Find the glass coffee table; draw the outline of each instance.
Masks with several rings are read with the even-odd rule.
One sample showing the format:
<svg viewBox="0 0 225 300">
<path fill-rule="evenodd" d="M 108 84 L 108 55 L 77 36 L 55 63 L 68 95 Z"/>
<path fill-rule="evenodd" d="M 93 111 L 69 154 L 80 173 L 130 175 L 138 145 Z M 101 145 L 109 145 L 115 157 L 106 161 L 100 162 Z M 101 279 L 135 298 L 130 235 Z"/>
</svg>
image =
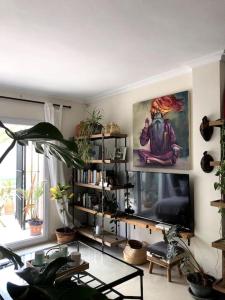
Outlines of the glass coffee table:
<svg viewBox="0 0 225 300">
<path fill-rule="evenodd" d="M 138 299 L 143 300 L 143 270 L 137 267 L 133 266 L 114 256 L 91 245 L 88 245 L 80 241 L 77 241 L 67 244 L 69 254 L 74 251 L 79 251 L 81 254 L 81 260 L 89 263 L 89 267 L 84 271 L 71 275 L 71 280 L 75 281 L 79 284 L 84 284 L 96 289 L 100 292 L 106 295 L 108 299 Z M 11 298 L 7 292 L 6 285 L 8 281 L 20 285 L 24 285 L 25 283 L 22 279 L 17 276 L 12 265 L 8 265 L 0 271 L 0 293 L 3 297 L 4 300 L 11 300 Z M 136 278 L 135 283 L 135 295 L 127 295 L 126 290 L 126 286 L 134 285 L 133 281 L 130 283 L 128 282 L 134 278 Z M 31 252 L 22 256 L 23 263 L 25 263 L 34 259 L 35 252 Z M 45 253 L 55 250 L 58 245 L 55 247 L 45 248 L 43 249 Z"/>
</svg>

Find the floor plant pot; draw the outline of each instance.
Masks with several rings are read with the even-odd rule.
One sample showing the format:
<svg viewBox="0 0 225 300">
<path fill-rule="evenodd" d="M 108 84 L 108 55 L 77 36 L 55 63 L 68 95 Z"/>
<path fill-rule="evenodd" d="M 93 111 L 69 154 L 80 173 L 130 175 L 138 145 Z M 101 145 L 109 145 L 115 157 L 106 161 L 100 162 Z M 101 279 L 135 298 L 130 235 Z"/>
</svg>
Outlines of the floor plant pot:
<svg viewBox="0 0 225 300">
<path fill-rule="evenodd" d="M 205 299 L 209 299 L 213 292 L 213 290 L 212 286 L 215 281 L 215 279 L 214 277 L 207 274 L 204 275 L 205 280 L 205 284 L 204 285 L 203 280 L 201 274 L 197 272 L 193 273 L 189 273 L 187 276 L 187 278 L 188 284 L 189 284 L 193 295 L 200 298 Z"/>
<path fill-rule="evenodd" d="M 72 229 L 71 229 L 68 227 L 62 227 L 64 228 L 60 228 L 56 229 L 55 233 L 56 233 L 57 240 L 58 244 L 66 243 L 74 241 L 76 237 L 76 230 Z"/>
<path fill-rule="evenodd" d="M 30 231 L 30 235 L 33 236 L 37 236 L 42 234 L 42 230 L 43 222 L 42 220 L 29 220 L 28 223 L 29 223 Z"/>
</svg>

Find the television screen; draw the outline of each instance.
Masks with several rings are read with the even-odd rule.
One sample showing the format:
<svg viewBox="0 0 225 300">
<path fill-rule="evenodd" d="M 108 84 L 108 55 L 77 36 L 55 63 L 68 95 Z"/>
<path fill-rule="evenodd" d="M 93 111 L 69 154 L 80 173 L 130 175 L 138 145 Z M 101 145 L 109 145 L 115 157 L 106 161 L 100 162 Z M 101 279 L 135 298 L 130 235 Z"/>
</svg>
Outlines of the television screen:
<svg viewBox="0 0 225 300">
<path fill-rule="evenodd" d="M 173 224 L 181 225 L 184 229 L 193 229 L 193 221 L 192 206 L 189 187 L 189 174 L 160 173 L 134 172 L 129 172 L 130 180 L 134 185 L 134 188 L 130 195 L 131 205 L 135 212 L 134 215 L 160 223 Z"/>
</svg>

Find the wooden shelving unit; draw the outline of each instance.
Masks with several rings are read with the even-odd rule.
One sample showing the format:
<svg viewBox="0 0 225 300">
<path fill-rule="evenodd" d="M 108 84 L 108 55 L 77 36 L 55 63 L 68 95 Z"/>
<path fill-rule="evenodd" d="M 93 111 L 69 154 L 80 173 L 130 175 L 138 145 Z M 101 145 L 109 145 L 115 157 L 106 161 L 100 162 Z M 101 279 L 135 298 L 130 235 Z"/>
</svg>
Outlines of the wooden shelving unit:
<svg viewBox="0 0 225 300">
<path fill-rule="evenodd" d="M 222 217 L 222 238 L 213 242 L 212 243 L 212 247 L 218 249 L 220 249 L 222 252 L 222 279 L 214 283 L 213 288 L 218 291 L 225 294 L 225 237 L 224 239 L 225 233 L 225 223 L 223 215 Z M 225 207 L 225 202 L 220 199 L 219 200 L 215 200 L 210 202 L 210 205 L 217 208 L 224 209 Z M 221 127 L 225 124 L 225 120 L 221 119 L 213 121 L 209 121 L 209 126 L 217 127 Z M 220 166 L 221 162 L 222 161 L 214 161 L 209 163 L 212 166 L 216 166 L 216 167 Z"/>
<path fill-rule="evenodd" d="M 219 120 L 209 121 L 209 126 L 217 127 L 221 127 L 224 123 L 224 120 L 220 119 Z"/>
<path fill-rule="evenodd" d="M 225 239 L 220 239 L 218 240 L 217 240 L 213 242 L 212 243 L 212 247 L 225 251 Z"/>
<path fill-rule="evenodd" d="M 225 208 L 225 201 L 219 200 L 213 200 L 215 201 L 211 201 L 210 204 L 211 206 L 221 208 Z"/>
<path fill-rule="evenodd" d="M 106 231 L 104 231 L 104 234 L 100 235 L 95 235 L 93 232 L 93 228 L 91 227 L 87 227 L 83 228 L 77 229 L 80 234 L 89 238 L 96 241 L 97 242 L 102 244 L 102 243 L 107 246 L 110 247 L 116 246 L 126 241 L 126 239 L 117 235 L 111 233 Z"/>
<path fill-rule="evenodd" d="M 88 216 L 89 214 L 94 216 L 93 220 L 93 225 L 96 226 L 96 217 L 99 216 L 101 217 L 101 226 L 103 230 L 104 234 L 101 236 L 97 236 L 93 233 L 93 229 L 88 226 L 79 230 L 80 234 L 92 239 L 93 239 L 102 244 L 102 250 L 105 244 L 110 247 L 118 244 L 126 240 L 126 239 L 118 236 L 117 231 L 117 221 L 115 227 L 115 234 L 104 231 L 104 219 L 113 217 L 111 213 L 104 211 L 104 205 L 106 197 L 109 197 L 109 193 L 106 192 L 113 192 L 116 199 L 118 199 L 119 194 L 119 190 L 125 189 L 127 192 L 129 188 L 132 188 L 132 186 L 128 186 L 128 184 L 122 185 L 104 186 L 90 183 L 86 183 L 86 178 L 83 183 L 79 176 L 77 176 L 73 186 L 78 188 L 81 192 L 81 195 L 89 190 L 95 190 L 100 192 L 101 201 L 99 201 L 101 208 L 100 206 L 98 211 L 78 205 L 74 206 L 76 210 L 83 211 L 87 216 L 87 225 L 88 223 Z M 102 156 L 98 159 L 87 161 L 87 170 L 88 168 L 92 169 L 92 166 L 89 166 L 89 164 L 99 164 L 101 167 L 101 172 L 100 176 L 102 176 L 100 182 L 105 182 L 106 181 L 104 177 L 108 169 L 113 169 L 115 173 L 115 178 L 118 173 L 119 169 L 118 165 L 123 164 L 124 168 L 124 172 L 127 172 L 127 159 L 108 159 L 106 155 L 105 140 L 114 140 L 114 147 L 122 146 L 123 147 L 127 147 L 127 134 L 121 133 L 103 133 L 101 134 L 95 134 L 88 137 L 89 140 L 94 141 L 94 145 L 98 139 L 97 144 L 101 144 L 102 152 Z M 107 164 L 115 164 L 110 168 L 105 167 L 106 163 Z M 87 137 L 82 137 L 82 136 L 77 139 L 86 139 Z M 87 179 L 88 182 L 92 180 Z M 120 142 L 120 138 L 122 141 Z"/>
<path fill-rule="evenodd" d="M 211 161 L 210 164 L 210 166 L 216 167 L 220 166 L 220 163 L 222 162 L 218 161 Z"/>
</svg>

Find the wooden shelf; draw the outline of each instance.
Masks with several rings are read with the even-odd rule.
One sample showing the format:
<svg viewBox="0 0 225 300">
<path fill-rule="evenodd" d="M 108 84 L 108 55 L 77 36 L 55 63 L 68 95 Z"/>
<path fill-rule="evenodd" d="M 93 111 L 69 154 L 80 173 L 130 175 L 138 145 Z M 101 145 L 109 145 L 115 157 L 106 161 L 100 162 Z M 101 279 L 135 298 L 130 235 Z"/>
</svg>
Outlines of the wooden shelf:
<svg viewBox="0 0 225 300">
<path fill-rule="evenodd" d="M 219 161 L 211 161 L 210 164 L 210 166 L 217 167 L 219 167 L 221 162 Z"/>
<path fill-rule="evenodd" d="M 126 240 L 125 238 L 121 237 L 106 231 L 104 231 L 104 238 L 102 234 L 98 236 L 93 233 L 93 228 L 89 227 L 84 227 L 86 228 L 82 228 L 78 229 L 78 232 L 82 235 L 87 237 L 100 243 L 102 243 L 104 239 L 104 245 L 111 247 L 116 246 L 121 243 L 125 242 Z"/>
<path fill-rule="evenodd" d="M 225 280 L 221 279 L 217 281 L 213 284 L 213 289 L 217 290 L 218 291 L 225 294 Z"/>
<path fill-rule="evenodd" d="M 106 159 L 104 160 L 91 160 L 86 163 L 91 164 L 100 164 L 104 163 L 106 164 L 121 163 L 127 163 L 127 161 L 125 160 L 116 160 L 110 159 Z"/>
<path fill-rule="evenodd" d="M 96 134 L 92 135 L 89 137 L 88 138 L 88 139 L 93 140 L 105 138 L 103 139 L 121 138 L 126 138 L 127 136 L 127 134 L 119 133 L 116 134 L 116 133 L 113 134 L 107 133 L 103 134 Z M 75 137 L 78 139 L 83 139 L 87 137 L 79 136 L 81 137 Z"/>
<path fill-rule="evenodd" d="M 219 200 L 214 200 L 216 201 L 211 201 L 210 204 L 211 206 L 221 208 L 225 208 L 225 201 Z"/>
<path fill-rule="evenodd" d="M 127 223 L 127 224 L 139 227 L 144 228 L 151 230 L 155 232 L 162 232 L 162 230 L 161 229 L 156 227 L 157 223 L 150 221 L 142 219 L 135 217 L 129 216 L 125 216 L 127 217 L 118 217 L 117 220 L 121 222 Z M 81 206 L 75 205 L 75 208 L 81 211 L 83 211 L 94 215 L 97 214 L 101 216 L 103 216 L 107 218 L 113 218 L 113 214 L 106 212 L 102 213 L 92 209 L 86 208 Z M 189 239 L 194 236 L 194 233 L 192 232 L 180 232 L 180 235 L 185 239 Z"/>
<path fill-rule="evenodd" d="M 88 183 L 90 184 L 82 183 L 75 183 L 76 186 L 87 188 L 99 190 L 102 190 L 103 188 L 102 186 L 92 184 Z M 122 189 L 126 188 L 123 186 L 114 186 L 110 187 L 105 187 L 104 186 L 104 190 L 109 191 Z"/>
<path fill-rule="evenodd" d="M 213 242 L 212 243 L 212 247 L 225 251 L 225 239 L 220 239 L 218 240 L 217 240 Z"/>
<path fill-rule="evenodd" d="M 98 215 L 103 216 L 104 214 L 104 217 L 108 218 L 112 218 L 112 214 L 108 212 L 103 212 L 105 213 L 99 212 L 97 211 L 92 209 L 76 205 L 75 206 L 74 205 L 75 209 L 85 212 L 95 215 L 97 214 Z"/>
<path fill-rule="evenodd" d="M 224 120 L 220 119 L 219 120 L 211 121 L 209 121 L 209 126 L 218 127 L 222 126 L 224 124 Z"/>
</svg>

